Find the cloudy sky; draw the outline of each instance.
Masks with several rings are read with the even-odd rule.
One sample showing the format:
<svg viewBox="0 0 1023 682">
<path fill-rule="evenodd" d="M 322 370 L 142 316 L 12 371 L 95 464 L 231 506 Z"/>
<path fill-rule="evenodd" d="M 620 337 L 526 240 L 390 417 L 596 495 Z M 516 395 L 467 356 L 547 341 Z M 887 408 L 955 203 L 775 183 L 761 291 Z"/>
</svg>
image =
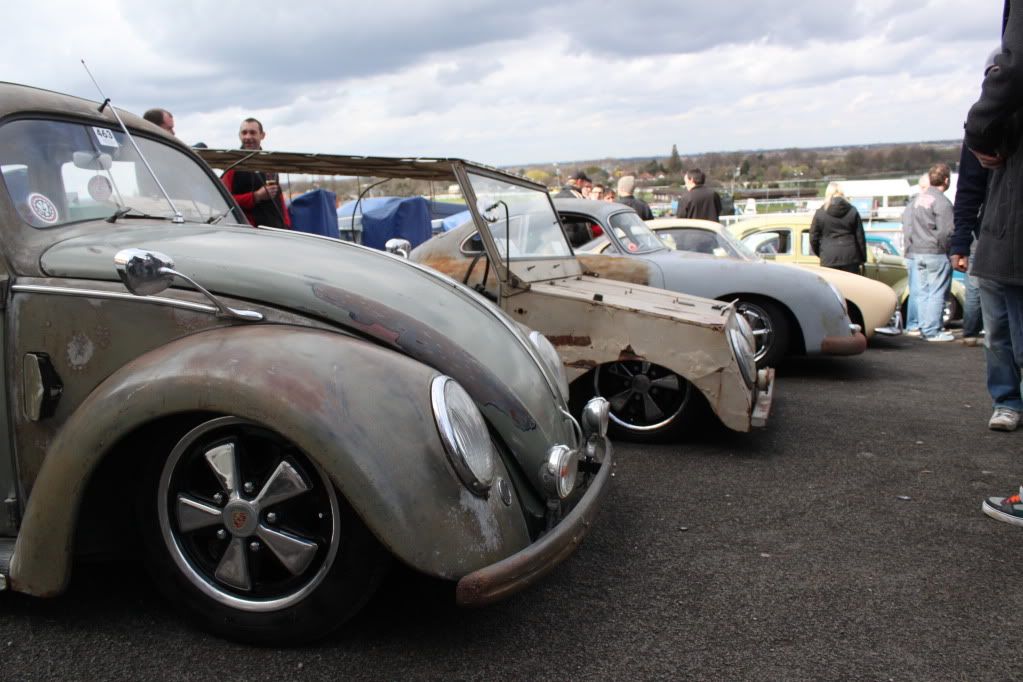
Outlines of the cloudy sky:
<svg viewBox="0 0 1023 682">
<path fill-rule="evenodd" d="M 977 95 L 985 56 L 998 45 L 1002 4 L 997 0 L 847 0 L 575 1 L 440 0 L 353 2 L 259 2 L 176 0 L 20 3 L 19 20 L 8 22 L 0 53 L 0 69 L 5 79 L 99 100 L 79 61 L 84 58 L 115 105 L 138 113 L 157 105 L 174 112 L 178 135 L 189 144 L 201 140 L 214 147 L 236 147 L 239 120 L 250 115 L 263 120 L 268 132 L 264 148 L 374 155 L 459 156 L 495 165 L 668 154 L 675 143 L 681 153 L 960 138 L 964 114 Z"/>
</svg>

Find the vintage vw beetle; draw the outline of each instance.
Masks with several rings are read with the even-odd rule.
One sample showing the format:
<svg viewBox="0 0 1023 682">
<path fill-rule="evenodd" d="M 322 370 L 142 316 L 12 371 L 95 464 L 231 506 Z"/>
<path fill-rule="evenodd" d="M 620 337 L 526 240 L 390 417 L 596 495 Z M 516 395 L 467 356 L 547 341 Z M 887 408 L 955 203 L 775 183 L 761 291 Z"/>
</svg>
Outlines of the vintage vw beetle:
<svg viewBox="0 0 1023 682">
<path fill-rule="evenodd" d="M 463 605 L 482 605 L 530 585 L 573 551 L 590 526 L 609 483 L 612 452 L 606 438 L 607 402 L 592 400 L 577 420 L 568 413 L 566 377 L 553 347 L 468 289 L 430 270 L 382 252 L 339 241 L 250 226 L 214 174 L 183 144 L 133 115 L 122 115 L 133 136 L 123 133 L 111 107 L 24 86 L 1 84 L 0 89 L 0 200 L 5 390 L 0 457 L 0 589 L 51 597 L 67 585 L 73 553 L 124 547 L 136 537 L 161 588 L 210 630 L 251 642 L 279 644 L 326 635 L 367 601 L 391 556 L 428 575 L 458 582 L 455 598 Z"/>
<path fill-rule="evenodd" d="M 469 284 L 533 332 L 531 339 L 545 335 L 558 351 L 571 385 L 571 406 L 576 415 L 593 396 L 609 399 L 611 427 L 619 434 L 638 440 L 661 440 L 675 436 L 705 413 L 707 403 L 727 427 L 742 432 L 766 424 L 773 393 L 773 369 L 757 372 L 753 355 L 754 341 L 750 329 L 730 304 L 583 274 L 544 186 L 507 172 L 458 159 L 405 159 L 229 150 L 200 150 L 201 156 L 216 168 L 235 167 L 279 172 L 427 180 L 441 184 L 455 182 L 470 210 L 469 223 L 429 240 L 412 251 L 410 258 Z M 409 292 L 425 302 L 424 292 Z"/>
</svg>

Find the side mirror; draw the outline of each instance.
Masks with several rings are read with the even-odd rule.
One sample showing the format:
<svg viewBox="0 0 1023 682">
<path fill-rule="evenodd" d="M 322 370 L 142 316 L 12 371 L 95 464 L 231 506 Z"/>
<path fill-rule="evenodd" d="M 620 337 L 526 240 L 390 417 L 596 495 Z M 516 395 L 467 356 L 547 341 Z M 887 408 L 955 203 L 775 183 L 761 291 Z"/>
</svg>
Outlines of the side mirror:
<svg viewBox="0 0 1023 682">
<path fill-rule="evenodd" d="M 712 253 L 715 257 L 720 258 L 728 257 L 728 251 L 721 247 L 713 247 Z"/>
<path fill-rule="evenodd" d="M 176 274 L 173 270 L 174 264 L 170 257 L 161 253 L 130 248 L 118 252 L 114 258 L 114 265 L 121 280 L 131 293 L 142 296 L 157 294 L 170 287 Z"/>
<path fill-rule="evenodd" d="M 884 253 L 883 249 L 879 246 L 871 246 L 871 252 L 873 256 L 874 261 L 878 262 L 882 260 Z"/>
<path fill-rule="evenodd" d="M 400 256 L 401 257 L 407 259 L 412 248 L 409 240 L 398 238 L 391 238 L 385 244 L 385 249 L 388 253 Z"/>
</svg>

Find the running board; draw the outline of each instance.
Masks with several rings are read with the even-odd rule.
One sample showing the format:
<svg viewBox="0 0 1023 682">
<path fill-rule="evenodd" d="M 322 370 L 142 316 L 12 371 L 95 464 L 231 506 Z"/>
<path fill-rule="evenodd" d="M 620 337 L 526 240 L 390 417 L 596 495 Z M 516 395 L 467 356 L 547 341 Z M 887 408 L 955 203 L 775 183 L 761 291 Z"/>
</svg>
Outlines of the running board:
<svg viewBox="0 0 1023 682">
<path fill-rule="evenodd" d="M 7 577 L 9 573 L 10 562 L 14 552 L 15 542 L 15 538 L 0 538 L 0 591 L 8 590 L 8 581 Z"/>
</svg>

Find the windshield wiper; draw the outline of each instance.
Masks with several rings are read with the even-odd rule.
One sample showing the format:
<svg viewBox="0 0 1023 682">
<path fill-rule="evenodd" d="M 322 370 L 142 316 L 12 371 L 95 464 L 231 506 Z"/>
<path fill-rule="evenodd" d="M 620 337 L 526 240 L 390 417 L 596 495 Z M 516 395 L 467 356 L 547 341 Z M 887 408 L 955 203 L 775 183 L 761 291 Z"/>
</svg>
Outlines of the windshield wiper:
<svg viewBox="0 0 1023 682">
<path fill-rule="evenodd" d="M 124 207 L 119 209 L 106 219 L 106 222 L 114 223 L 121 218 L 133 218 L 148 219 L 169 220 L 169 218 L 165 216 L 156 216 L 144 213 L 131 207 Z"/>
<path fill-rule="evenodd" d="M 208 224 L 217 224 L 232 211 L 229 209 L 218 214 L 210 216 L 205 222 Z"/>
</svg>

